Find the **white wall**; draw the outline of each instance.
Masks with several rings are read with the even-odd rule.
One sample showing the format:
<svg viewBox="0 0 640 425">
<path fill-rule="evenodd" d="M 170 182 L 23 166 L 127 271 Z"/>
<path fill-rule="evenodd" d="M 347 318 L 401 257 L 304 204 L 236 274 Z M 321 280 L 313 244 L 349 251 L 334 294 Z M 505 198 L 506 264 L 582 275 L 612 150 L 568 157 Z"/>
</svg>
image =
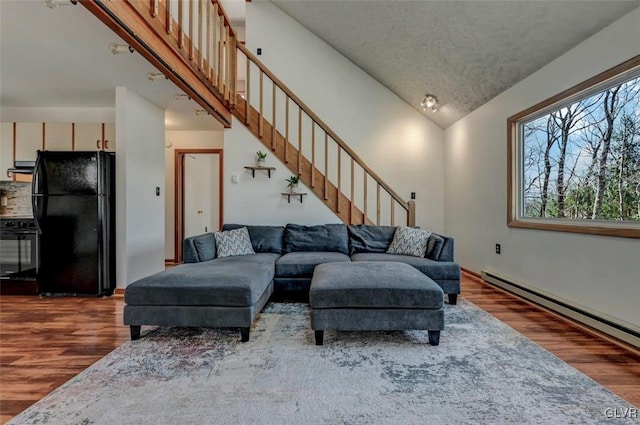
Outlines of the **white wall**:
<svg viewBox="0 0 640 425">
<path fill-rule="evenodd" d="M 165 134 L 165 139 L 171 142 L 171 147 L 165 149 L 165 259 L 175 259 L 174 248 L 175 192 L 175 149 L 222 149 L 224 145 L 224 132 L 220 131 L 167 131 Z"/>
<path fill-rule="evenodd" d="M 262 55 L 257 57 L 297 95 L 351 147 L 397 192 L 408 201 L 412 191 L 417 192 L 416 209 L 418 225 L 440 231 L 444 230 L 444 150 L 442 130 L 355 65 L 269 2 L 252 2 L 246 4 L 246 29 L 247 47 L 255 54 L 257 46 L 262 48 Z M 257 99 L 257 92 L 252 85 L 252 102 Z"/>
<path fill-rule="evenodd" d="M 506 118 L 593 76 L 640 53 L 640 8 L 627 15 L 448 128 L 445 133 L 446 147 L 446 232 L 456 238 L 456 259 L 465 267 L 477 272 L 486 269 L 504 274 L 514 279 L 636 326 L 640 325 L 640 241 L 632 239 L 507 228 L 507 189 Z M 502 256 L 494 253 L 494 243 L 502 243 Z"/>
<path fill-rule="evenodd" d="M 163 182 L 164 178 L 164 111 L 132 91 L 124 87 L 116 87 L 116 165 L 117 211 L 116 215 L 117 237 L 117 287 L 123 287 L 140 278 L 164 269 L 164 202 L 165 190 Z M 156 187 L 160 187 L 160 196 L 156 196 Z"/>
<path fill-rule="evenodd" d="M 245 126 L 234 118 L 231 129 L 224 130 L 224 204 L 224 223 L 283 225 L 288 223 L 307 224 L 341 223 L 340 219 L 301 183 L 298 191 L 311 193 L 303 198 L 303 204 L 292 198 L 290 204 L 281 193 L 287 191 L 286 179 L 293 174 L 272 154 L 268 154 L 265 165 L 276 167 L 270 179 L 265 171 L 257 171 L 255 178 L 243 167 L 255 165 L 256 152 L 260 150 L 269 152 L 248 130 Z M 232 175 L 239 175 L 239 183 L 232 183 Z"/>
</svg>

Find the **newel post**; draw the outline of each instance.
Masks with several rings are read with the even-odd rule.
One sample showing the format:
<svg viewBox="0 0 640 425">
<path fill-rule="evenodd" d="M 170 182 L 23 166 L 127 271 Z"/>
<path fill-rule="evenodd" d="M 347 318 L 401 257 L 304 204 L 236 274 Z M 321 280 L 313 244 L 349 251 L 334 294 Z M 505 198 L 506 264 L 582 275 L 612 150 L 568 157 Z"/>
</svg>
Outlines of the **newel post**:
<svg viewBox="0 0 640 425">
<path fill-rule="evenodd" d="M 407 226 L 415 226 L 415 201 L 411 200 L 412 201 L 408 201 L 407 222 Z"/>
</svg>

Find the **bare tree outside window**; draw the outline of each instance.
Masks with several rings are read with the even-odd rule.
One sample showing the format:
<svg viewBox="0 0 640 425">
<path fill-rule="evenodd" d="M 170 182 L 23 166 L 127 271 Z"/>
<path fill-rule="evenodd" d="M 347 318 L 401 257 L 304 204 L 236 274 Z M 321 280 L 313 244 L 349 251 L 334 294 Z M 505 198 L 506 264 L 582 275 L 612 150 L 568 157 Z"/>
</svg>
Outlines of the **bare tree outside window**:
<svg viewBox="0 0 640 425">
<path fill-rule="evenodd" d="M 598 93 L 592 94 L 528 121 L 519 121 L 522 154 L 520 171 L 522 184 L 521 190 L 522 214 L 523 218 L 585 220 L 601 220 L 623 222 L 640 222 L 640 76 L 636 76 Z"/>
</svg>

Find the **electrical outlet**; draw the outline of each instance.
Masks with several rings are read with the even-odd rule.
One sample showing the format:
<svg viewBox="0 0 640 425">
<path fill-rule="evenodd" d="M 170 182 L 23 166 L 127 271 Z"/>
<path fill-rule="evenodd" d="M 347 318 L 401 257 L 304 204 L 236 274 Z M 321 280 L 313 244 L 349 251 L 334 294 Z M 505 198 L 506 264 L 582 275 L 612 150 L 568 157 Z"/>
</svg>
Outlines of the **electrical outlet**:
<svg viewBox="0 0 640 425">
<path fill-rule="evenodd" d="M 257 55 L 261 55 L 262 54 L 262 50 L 261 48 L 257 48 Z"/>
<path fill-rule="evenodd" d="M 501 254 L 501 244 L 496 244 L 495 247 L 495 253 L 497 254 Z"/>
<path fill-rule="evenodd" d="M 410 198 L 413 200 L 417 199 L 416 198 L 416 192 L 411 192 Z"/>
<path fill-rule="evenodd" d="M 156 196 L 160 196 L 160 187 L 156 187 L 155 189 Z"/>
</svg>

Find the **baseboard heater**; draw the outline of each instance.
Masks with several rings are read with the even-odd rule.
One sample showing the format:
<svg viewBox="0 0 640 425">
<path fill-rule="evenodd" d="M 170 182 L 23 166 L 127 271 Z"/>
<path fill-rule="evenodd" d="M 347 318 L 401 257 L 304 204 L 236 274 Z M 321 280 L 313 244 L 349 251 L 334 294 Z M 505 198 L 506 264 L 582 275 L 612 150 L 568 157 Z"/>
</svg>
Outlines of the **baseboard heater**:
<svg viewBox="0 0 640 425">
<path fill-rule="evenodd" d="M 514 280 L 491 271 L 483 270 L 482 275 L 483 280 L 490 284 L 498 287 L 525 299 L 585 325 L 604 333 L 640 349 L 640 329 L 632 329 L 628 323 L 621 323 L 615 319 L 610 317 L 606 317 L 593 311 L 589 311 L 586 307 L 576 305 L 567 300 L 559 299 L 558 297 Z"/>
</svg>

